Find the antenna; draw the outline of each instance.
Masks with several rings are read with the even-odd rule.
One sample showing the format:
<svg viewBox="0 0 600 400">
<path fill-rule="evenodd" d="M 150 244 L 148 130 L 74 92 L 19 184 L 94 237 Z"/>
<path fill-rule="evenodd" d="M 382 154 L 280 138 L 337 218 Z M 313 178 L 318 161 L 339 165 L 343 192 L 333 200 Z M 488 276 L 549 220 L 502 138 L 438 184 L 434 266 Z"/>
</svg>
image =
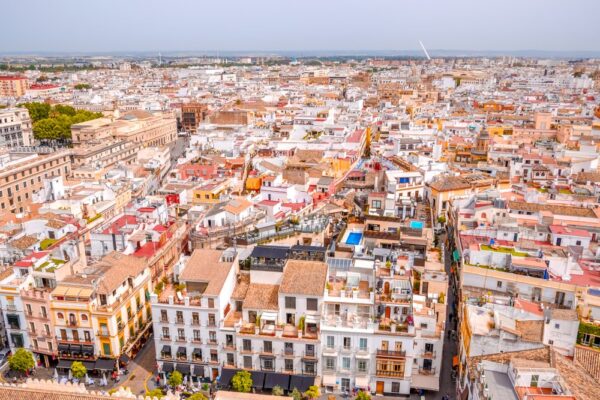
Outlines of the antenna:
<svg viewBox="0 0 600 400">
<path fill-rule="evenodd" d="M 163 65 L 162 64 L 162 57 L 161 52 L 158 53 L 159 59 L 159 66 Z"/>
<path fill-rule="evenodd" d="M 428 53 L 425 47 L 422 42 L 422 41 L 419 40 L 419 43 L 426 56 L 428 60 L 431 60 L 431 58 Z"/>
</svg>

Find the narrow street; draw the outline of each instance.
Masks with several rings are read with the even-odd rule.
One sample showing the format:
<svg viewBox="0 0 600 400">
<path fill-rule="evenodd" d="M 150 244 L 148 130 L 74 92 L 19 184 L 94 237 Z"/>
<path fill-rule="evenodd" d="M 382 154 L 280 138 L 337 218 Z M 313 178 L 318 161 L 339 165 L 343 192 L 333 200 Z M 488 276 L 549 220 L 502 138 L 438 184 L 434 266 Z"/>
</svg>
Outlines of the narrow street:
<svg viewBox="0 0 600 400">
<path fill-rule="evenodd" d="M 450 399 L 454 400 L 456 397 L 455 382 L 452 381 L 451 377 L 453 356 L 457 355 L 457 344 L 455 339 L 449 338 L 447 332 L 452 329 L 455 329 L 454 324 L 450 320 L 450 316 L 456 312 L 453 306 L 455 303 L 455 296 L 452 287 L 452 280 L 450 277 L 451 257 L 451 253 L 445 248 L 446 234 L 441 235 L 439 240 L 442 245 L 444 253 L 445 267 L 446 272 L 449 278 L 449 285 L 447 299 L 448 308 L 447 309 L 447 317 L 443 353 L 442 366 L 440 381 L 440 391 L 434 396 L 427 396 L 427 399 L 441 399 L 443 395 L 447 394 Z"/>
<path fill-rule="evenodd" d="M 136 395 L 145 394 L 146 390 L 146 383 L 148 379 L 155 376 L 156 364 L 155 356 L 154 341 L 152 337 L 150 337 L 147 342 L 133 360 L 131 360 L 128 366 L 129 374 L 122 379 L 119 386 L 128 387 L 130 388 L 132 393 Z M 151 390 L 154 386 L 149 387 Z"/>
</svg>

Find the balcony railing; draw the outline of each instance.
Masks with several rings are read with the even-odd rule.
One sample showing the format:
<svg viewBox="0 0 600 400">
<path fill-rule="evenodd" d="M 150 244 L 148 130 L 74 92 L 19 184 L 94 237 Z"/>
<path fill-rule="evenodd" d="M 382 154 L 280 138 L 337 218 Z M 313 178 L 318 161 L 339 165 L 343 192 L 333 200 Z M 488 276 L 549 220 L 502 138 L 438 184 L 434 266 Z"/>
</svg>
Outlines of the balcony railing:
<svg viewBox="0 0 600 400">
<path fill-rule="evenodd" d="M 316 352 L 313 350 L 309 351 L 304 351 L 303 353 L 303 357 L 308 358 L 315 358 L 316 356 Z"/>
<path fill-rule="evenodd" d="M 435 368 L 426 369 L 422 368 L 419 368 L 418 371 L 419 374 L 424 375 L 435 375 Z"/>
<path fill-rule="evenodd" d="M 377 376 L 386 377 L 404 377 L 404 371 L 395 371 L 381 370 L 377 370 L 376 373 Z"/>
<path fill-rule="evenodd" d="M 436 352 L 434 351 L 423 351 L 425 352 L 421 353 L 421 357 L 424 358 L 432 359 L 436 357 Z"/>
<path fill-rule="evenodd" d="M 377 356 L 386 357 L 405 357 L 406 355 L 406 351 L 400 350 L 388 350 L 378 349 L 376 353 Z"/>
</svg>

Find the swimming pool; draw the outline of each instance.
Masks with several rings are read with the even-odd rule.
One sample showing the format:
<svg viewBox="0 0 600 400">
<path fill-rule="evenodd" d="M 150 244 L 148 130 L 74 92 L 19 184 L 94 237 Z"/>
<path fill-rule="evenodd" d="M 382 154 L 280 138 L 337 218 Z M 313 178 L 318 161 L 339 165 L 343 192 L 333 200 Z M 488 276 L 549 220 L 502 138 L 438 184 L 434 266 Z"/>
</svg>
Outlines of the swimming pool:
<svg viewBox="0 0 600 400">
<path fill-rule="evenodd" d="M 347 237 L 345 243 L 349 245 L 356 245 L 360 244 L 363 234 L 360 232 L 350 232 Z"/>
<path fill-rule="evenodd" d="M 410 228 L 415 229 L 423 229 L 424 223 L 421 221 L 410 221 L 410 225 L 409 223 Z"/>
</svg>

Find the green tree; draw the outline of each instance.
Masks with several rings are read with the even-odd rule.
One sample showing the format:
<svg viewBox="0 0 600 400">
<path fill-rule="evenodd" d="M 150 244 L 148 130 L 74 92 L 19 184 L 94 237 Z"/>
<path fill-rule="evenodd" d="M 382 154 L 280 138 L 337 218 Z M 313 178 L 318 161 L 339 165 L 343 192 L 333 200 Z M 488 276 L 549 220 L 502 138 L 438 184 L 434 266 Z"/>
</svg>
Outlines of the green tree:
<svg viewBox="0 0 600 400">
<path fill-rule="evenodd" d="M 439 216 L 437 220 L 440 224 L 445 224 L 446 222 L 446 217 L 444 216 Z"/>
<path fill-rule="evenodd" d="M 371 395 L 368 393 L 364 391 L 360 390 L 360 392 L 359 390 L 355 399 L 358 400 L 371 400 Z"/>
<path fill-rule="evenodd" d="M 79 83 L 81 84 L 77 84 L 73 87 L 77 90 L 81 90 L 88 89 L 92 88 L 90 87 L 92 86 L 86 83 Z"/>
<path fill-rule="evenodd" d="M 176 387 L 182 384 L 183 380 L 183 378 L 182 374 L 178 371 L 173 371 L 175 372 L 172 372 L 168 380 L 168 384 L 173 387 Z"/>
<path fill-rule="evenodd" d="M 34 123 L 38 121 L 43 119 L 48 118 L 51 110 L 51 106 L 49 104 L 36 102 L 30 102 L 21 104 L 19 105 L 28 109 L 30 117 Z"/>
<path fill-rule="evenodd" d="M 145 397 L 155 398 L 154 397 L 161 399 L 160 398 L 164 397 L 164 394 L 161 389 L 157 388 L 152 390 L 146 391 Z"/>
<path fill-rule="evenodd" d="M 207 400 L 206 396 L 204 394 L 200 393 L 196 393 L 187 398 L 189 399 L 187 400 Z"/>
<path fill-rule="evenodd" d="M 24 372 L 29 370 L 33 368 L 35 364 L 35 361 L 31 352 L 24 348 L 18 348 L 13 355 L 9 357 L 8 361 L 10 369 L 20 372 Z"/>
<path fill-rule="evenodd" d="M 54 106 L 53 111 L 59 114 L 62 114 L 70 116 L 74 116 L 78 113 L 77 112 L 72 106 L 58 104 Z"/>
<path fill-rule="evenodd" d="M 231 382 L 232 386 L 235 391 L 240 392 L 247 393 L 251 391 L 252 384 L 252 380 L 251 375 L 248 371 L 238 371 L 232 378 Z"/>
<path fill-rule="evenodd" d="M 298 389 L 294 387 L 294 388 L 291 393 L 291 397 L 295 400 L 302 400 L 302 394 Z"/>
<path fill-rule="evenodd" d="M 277 396 L 283 396 L 284 394 L 284 389 L 277 385 L 272 388 L 272 395 Z"/>
<path fill-rule="evenodd" d="M 78 379 L 82 379 L 87 373 L 87 368 L 79 361 L 74 361 L 71 366 L 71 370 L 73 377 L 77 378 Z"/>
<path fill-rule="evenodd" d="M 319 387 L 312 385 L 314 386 L 310 386 L 304 393 L 305 396 L 310 399 L 315 399 L 319 397 L 320 395 Z"/>
</svg>

